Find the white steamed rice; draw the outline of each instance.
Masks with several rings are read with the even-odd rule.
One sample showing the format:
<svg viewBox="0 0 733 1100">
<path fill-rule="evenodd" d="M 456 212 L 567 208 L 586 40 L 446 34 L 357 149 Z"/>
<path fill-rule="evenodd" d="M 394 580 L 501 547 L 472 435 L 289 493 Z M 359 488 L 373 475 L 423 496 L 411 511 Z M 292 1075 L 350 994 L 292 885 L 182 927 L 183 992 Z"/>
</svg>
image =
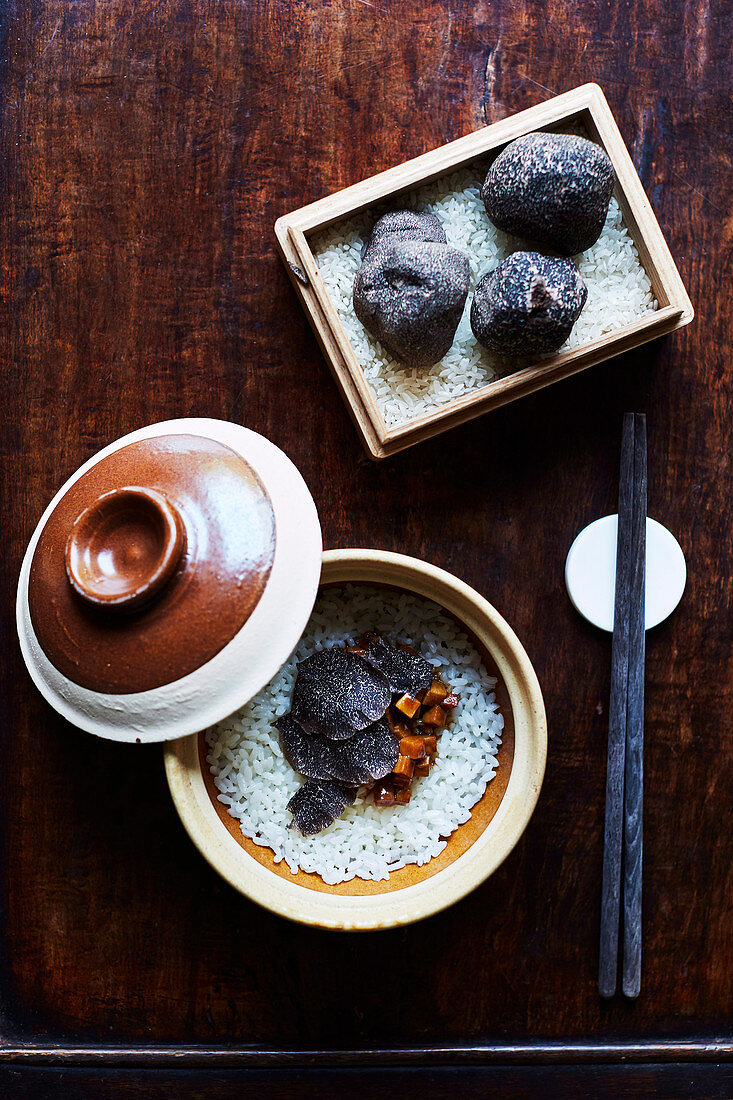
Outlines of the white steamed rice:
<svg viewBox="0 0 733 1100">
<path fill-rule="evenodd" d="M 389 872 L 409 864 L 424 864 L 442 851 L 450 834 L 470 817 L 470 812 L 494 775 L 504 722 L 493 691 L 496 681 L 487 674 L 477 650 L 462 631 L 434 603 L 411 595 L 351 585 L 322 592 L 297 648 L 278 674 L 249 704 L 207 732 L 208 762 L 222 803 L 239 822 L 244 835 L 274 851 L 276 863 L 284 859 L 293 874 L 300 870 L 320 874 L 329 885 L 359 877 L 374 880 L 387 879 Z M 415 781 L 409 805 L 379 809 L 360 792 L 356 803 L 326 830 L 313 837 L 302 837 L 292 825 L 287 803 L 303 781 L 283 757 L 273 721 L 289 710 L 297 662 L 324 647 L 352 642 L 357 636 L 373 627 L 396 641 L 413 643 L 462 697 L 454 718 L 439 740 L 439 756 L 428 777 Z"/>
<path fill-rule="evenodd" d="M 481 161 L 413 191 L 387 205 L 341 221 L 310 240 L 320 272 L 387 425 L 394 426 L 481 387 L 500 374 L 507 374 L 508 365 L 479 345 L 472 332 L 469 319 L 473 290 L 479 279 L 517 249 L 528 246 L 495 228 L 489 220 L 479 193 L 490 162 Z M 466 252 L 470 263 L 470 289 L 464 312 L 452 345 L 445 357 L 428 370 L 413 370 L 401 364 L 359 323 L 352 306 L 353 282 L 374 220 L 386 209 L 399 207 L 432 212 L 441 220 L 449 243 Z M 588 300 L 563 349 L 579 347 L 657 310 L 650 282 L 615 197 L 611 201 L 605 227 L 595 246 L 573 258 L 588 289 Z"/>
</svg>

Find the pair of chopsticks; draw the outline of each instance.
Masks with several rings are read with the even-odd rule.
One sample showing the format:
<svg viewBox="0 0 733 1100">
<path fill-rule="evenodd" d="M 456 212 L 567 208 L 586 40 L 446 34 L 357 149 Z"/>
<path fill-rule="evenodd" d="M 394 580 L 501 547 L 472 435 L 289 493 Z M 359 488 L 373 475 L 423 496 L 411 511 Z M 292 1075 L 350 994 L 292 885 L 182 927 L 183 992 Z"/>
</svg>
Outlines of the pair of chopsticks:
<svg viewBox="0 0 733 1100">
<path fill-rule="evenodd" d="M 629 998 L 639 995 L 641 975 L 641 909 L 644 707 L 646 518 L 647 506 L 647 453 L 646 416 L 627 412 L 624 418 L 620 473 L 617 550 L 608 745 L 599 976 L 599 995 L 609 998 L 616 993 L 622 867 L 623 863 L 623 934 L 622 991 Z"/>
</svg>

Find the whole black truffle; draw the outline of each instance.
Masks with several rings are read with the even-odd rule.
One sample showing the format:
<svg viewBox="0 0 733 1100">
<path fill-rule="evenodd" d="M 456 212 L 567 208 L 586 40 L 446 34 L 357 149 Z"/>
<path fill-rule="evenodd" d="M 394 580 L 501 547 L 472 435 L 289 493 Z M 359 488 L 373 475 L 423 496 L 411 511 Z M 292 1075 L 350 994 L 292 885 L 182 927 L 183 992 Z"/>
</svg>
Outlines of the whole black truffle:
<svg viewBox="0 0 733 1100">
<path fill-rule="evenodd" d="M 445 244 L 447 239 L 440 220 L 433 214 L 404 209 L 386 213 L 375 222 L 364 252 L 364 257 L 368 250 L 387 237 L 402 240 L 417 240 Z"/>
<path fill-rule="evenodd" d="M 478 341 L 487 348 L 502 355 L 519 357 L 555 351 L 565 342 L 586 301 L 587 289 L 573 263 L 567 259 L 546 257 L 534 252 L 516 252 L 480 280 L 476 288 L 471 309 L 471 327 Z"/>
<path fill-rule="evenodd" d="M 354 283 L 353 302 L 357 318 L 395 357 L 410 367 L 424 370 L 439 361 L 449 350 L 462 314 L 469 287 L 469 262 L 463 253 L 442 241 L 413 236 L 416 232 L 437 234 L 437 228 L 414 224 L 415 214 L 403 219 L 404 228 L 398 230 L 388 222 L 386 233 L 378 221 Z"/>
<path fill-rule="evenodd" d="M 610 159 L 601 147 L 587 139 L 572 135 L 545 133 L 533 133 L 516 139 L 506 146 L 493 163 L 483 185 L 482 196 L 489 218 L 496 227 L 516 236 L 545 244 L 568 256 L 588 249 L 597 241 L 603 229 L 613 188 L 614 174 Z"/>
</svg>

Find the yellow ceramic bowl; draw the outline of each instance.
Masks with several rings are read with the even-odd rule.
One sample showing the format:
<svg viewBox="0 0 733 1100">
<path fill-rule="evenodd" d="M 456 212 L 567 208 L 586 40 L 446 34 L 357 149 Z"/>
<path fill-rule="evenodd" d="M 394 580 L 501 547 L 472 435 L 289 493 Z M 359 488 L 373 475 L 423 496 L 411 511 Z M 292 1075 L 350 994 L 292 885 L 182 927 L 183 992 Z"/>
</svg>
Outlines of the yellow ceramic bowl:
<svg viewBox="0 0 733 1100">
<path fill-rule="evenodd" d="M 452 904 L 484 881 L 511 852 L 527 825 L 538 798 L 545 769 L 547 736 L 544 706 L 537 678 L 522 645 L 507 623 L 481 595 L 449 573 L 413 558 L 378 550 L 330 550 L 323 555 L 321 585 L 359 583 L 397 588 L 435 601 L 466 630 L 481 653 L 489 671 L 500 679 L 496 692 L 506 724 L 496 774 L 472 812 L 471 819 L 454 832 L 442 853 L 421 867 L 411 865 L 391 873 L 387 881 L 374 882 L 357 879 L 334 886 L 326 885 L 319 876 L 301 871 L 293 876 L 284 861 L 276 865 L 271 850 L 256 845 L 241 834 L 238 823 L 216 799 L 216 791 L 205 759 L 204 733 L 169 742 L 165 756 L 166 772 L 173 800 L 187 831 L 203 856 L 228 882 L 247 897 L 277 913 L 300 922 L 333 929 L 364 930 L 393 927 L 424 918 Z"/>
</svg>

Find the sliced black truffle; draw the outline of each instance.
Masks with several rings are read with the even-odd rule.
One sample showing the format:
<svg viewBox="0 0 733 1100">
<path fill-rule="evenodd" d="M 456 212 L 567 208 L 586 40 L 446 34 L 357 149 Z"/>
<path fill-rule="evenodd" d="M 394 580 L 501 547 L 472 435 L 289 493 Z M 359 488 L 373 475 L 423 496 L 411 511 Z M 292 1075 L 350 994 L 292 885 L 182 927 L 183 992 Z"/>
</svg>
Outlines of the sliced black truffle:
<svg viewBox="0 0 733 1100">
<path fill-rule="evenodd" d="M 359 785 L 380 779 L 389 774 L 396 764 L 399 756 L 399 740 L 392 732 L 385 720 L 381 719 L 346 741 L 334 745 L 334 767 L 333 778 L 349 784 Z"/>
<path fill-rule="evenodd" d="M 614 184 L 614 171 L 610 159 L 600 146 L 584 138 L 572 135 L 545 133 L 533 133 L 516 139 L 507 145 L 492 164 L 483 185 L 482 196 L 489 218 L 497 228 L 527 240 L 541 242 L 567 255 L 572 255 L 590 248 L 599 237 L 603 229 Z"/>
<path fill-rule="evenodd" d="M 310 734 L 320 734 L 333 740 L 345 740 L 384 716 L 391 699 L 390 688 L 384 676 L 364 659 L 341 648 L 334 647 L 321 650 L 298 664 L 296 681 L 291 704 L 292 717 Z"/>
<path fill-rule="evenodd" d="M 411 210 L 396 210 L 383 215 L 374 225 L 363 254 L 365 256 L 368 250 L 388 237 L 397 240 L 415 240 L 446 244 L 447 239 L 440 220 L 433 214 L 421 213 Z"/>
<path fill-rule="evenodd" d="M 289 713 L 276 720 L 275 724 L 279 731 L 281 748 L 286 759 L 292 768 L 307 778 L 321 779 L 342 778 L 334 773 L 337 768 L 334 751 L 335 743 L 322 737 L 307 734 L 299 723 Z"/>
<path fill-rule="evenodd" d="M 314 835 L 331 825 L 343 812 L 346 807 L 353 804 L 357 791 L 345 788 L 338 784 L 320 780 L 308 779 L 295 793 L 287 804 L 287 808 L 292 813 L 294 823 L 303 836 Z"/>
<path fill-rule="evenodd" d="M 395 233 L 387 233 L 370 244 L 354 281 L 353 296 L 354 310 L 361 323 L 398 359 L 410 367 L 424 370 L 439 361 L 449 350 L 462 315 L 469 286 L 469 265 L 467 257 L 460 251 L 445 243 L 422 239 L 403 239 Z"/>
<path fill-rule="evenodd" d="M 371 632 L 360 639 L 360 644 L 365 650 L 365 659 L 384 675 L 392 692 L 402 694 L 407 693 L 414 696 L 430 687 L 434 677 L 433 668 L 427 660 L 418 654 L 399 648 L 376 632 Z"/>
<path fill-rule="evenodd" d="M 308 778 L 336 781 L 357 786 L 378 780 L 391 772 L 399 757 L 399 742 L 384 718 L 356 733 L 348 740 L 337 742 L 320 736 L 306 733 L 290 713 L 276 720 L 284 756 L 293 769 Z"/>
<path fill-rule="evenodd" d="M 476 288 L 471 309 L 471 327 L 478 341 L 487 348 L 504 356 L 522 357 L 553 352 L 565 342 L 586 301 L 587 290 L 573 263 L 565 258 L 549 258 L 533 252 L 516 252 L 480 280 Z"/>
</svg>

